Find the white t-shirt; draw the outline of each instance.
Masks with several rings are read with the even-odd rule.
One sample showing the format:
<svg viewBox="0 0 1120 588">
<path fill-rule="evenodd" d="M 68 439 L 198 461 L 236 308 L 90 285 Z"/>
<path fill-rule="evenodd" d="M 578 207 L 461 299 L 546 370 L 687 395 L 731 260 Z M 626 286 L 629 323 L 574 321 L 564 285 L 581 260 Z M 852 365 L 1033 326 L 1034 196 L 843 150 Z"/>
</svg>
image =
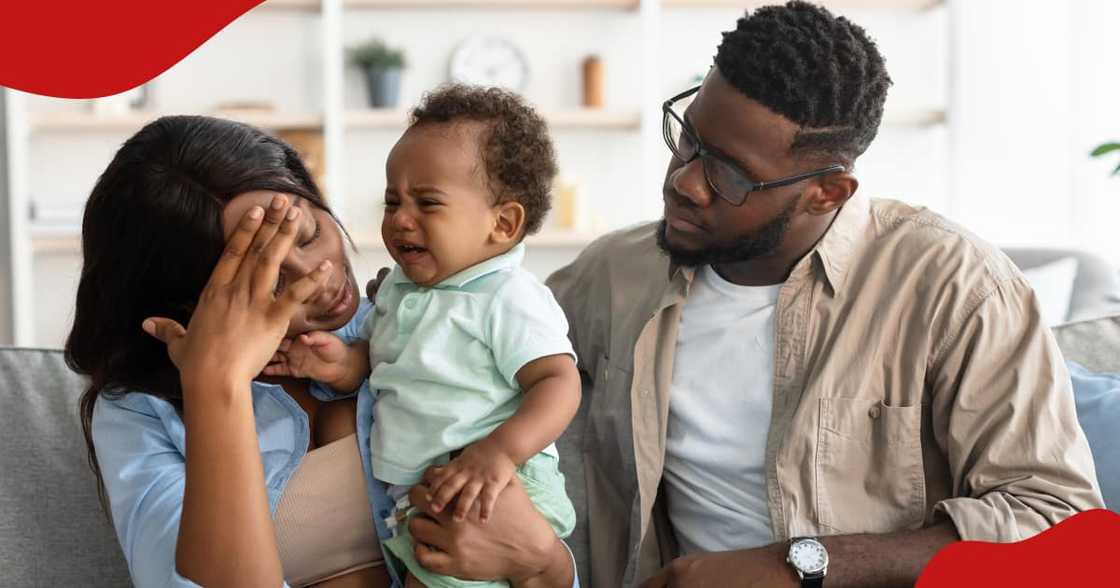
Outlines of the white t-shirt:
<svg viewBox="0 0 1120 588">
<path fill-rule="evenodd" d="M 735 285 L 723 279 L 708 265 L 697 272 L 683 310 L 676 349 L 668 422 L 665 479 L 670 519 L 683 554 L 751 548 L 773 543 L 766 489 L 765 450 L 772 409 L 774 341 L 775 332 L 774 311 L 781 286 L 749 287 Z"/>
</svg>

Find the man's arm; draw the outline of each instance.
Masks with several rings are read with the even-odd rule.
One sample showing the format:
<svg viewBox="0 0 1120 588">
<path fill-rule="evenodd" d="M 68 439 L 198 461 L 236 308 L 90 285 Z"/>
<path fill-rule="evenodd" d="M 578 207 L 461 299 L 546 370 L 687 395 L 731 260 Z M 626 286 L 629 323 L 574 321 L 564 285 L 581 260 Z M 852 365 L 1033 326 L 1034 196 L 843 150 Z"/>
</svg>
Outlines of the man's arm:
<svg viewBox="0 0 1120 588">
<path fill-rule="evenodd" d="M 939 503 L 934 508 L 950 517 L 962 539 L 1001 542 L 1024 540 L 1079 512 L 1103 506 L 1088 443 L 1078 423 L 1068 371 L 1050 329 L 1042 323 L 1037 298 L 1021 276 L 1008 277 L 986 292 L 976 292 L 972 306 L 963 308 L 950 332 L 932 358 L 929 373 L 932 423 L 935 439 L 947 459 L 955 496 Z"/>
<path fill-rule="evenodd" d="M 825 583 L 828 588 L 913 586 L 924 567 L 939 549 L 959 539 L 953 524 L 944 522 L 925 529 L 882 534 L 845 535 L 819 538 L 828 551 L 830 560 Z M 795 587 L 800 585 L 798 576 L 786 561 L 789 545 L 782 543 L 755 549 L 701 554 L 679 558 L 642 584 L 642 588 L 699 586 L 782 587 Z"/>
</svg>

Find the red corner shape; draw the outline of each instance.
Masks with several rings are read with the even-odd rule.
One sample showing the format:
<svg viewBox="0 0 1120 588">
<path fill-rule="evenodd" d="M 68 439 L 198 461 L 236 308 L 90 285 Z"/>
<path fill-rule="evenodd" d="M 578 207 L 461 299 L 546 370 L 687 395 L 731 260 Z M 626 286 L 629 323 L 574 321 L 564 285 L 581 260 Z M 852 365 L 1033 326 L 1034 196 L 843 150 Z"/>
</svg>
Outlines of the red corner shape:
<svg viewBox="0 0 1120 588">
<path fill-rule="evenodd" d="M 927 588 L 977 586 L 1037 586 L 1058 587 L 1114 585 L 1117 580 L 1110 568 L 1120 545 L 1120 515 L 1107 510 L 1099 509 L 1080 513 L 1027 540 L 1008 544 L 967 541 L 951 544 L 937 553 L 923 572 L 915 588 Z"/>
<path fill-rule="evenodd" d="M 120 93 L 149 81 L 183 59 L 207 40 L 263 0 L 14 0 L 3 3 L 0 16 L 0 85 L 35 94 L 66 98 L 93 98 Z"/>
</svg>

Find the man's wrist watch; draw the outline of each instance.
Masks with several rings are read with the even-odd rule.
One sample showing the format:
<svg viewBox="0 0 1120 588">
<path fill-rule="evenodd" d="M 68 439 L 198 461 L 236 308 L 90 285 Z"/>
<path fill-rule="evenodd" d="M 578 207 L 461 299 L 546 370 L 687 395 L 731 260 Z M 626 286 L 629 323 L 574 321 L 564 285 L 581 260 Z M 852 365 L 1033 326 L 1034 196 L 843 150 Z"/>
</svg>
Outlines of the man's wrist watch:
<svg viewBox="0 0 1120 588">
<path fill-rule="evenodd" d="M 787 557 L 787 561 L 794 569 L 801 580 L 801 587 L 806 588 L 822 588 L 829 560 L 827 551 L 822 543 L 815 538 L 799 537 L 791 539 Z"/>
</svg>

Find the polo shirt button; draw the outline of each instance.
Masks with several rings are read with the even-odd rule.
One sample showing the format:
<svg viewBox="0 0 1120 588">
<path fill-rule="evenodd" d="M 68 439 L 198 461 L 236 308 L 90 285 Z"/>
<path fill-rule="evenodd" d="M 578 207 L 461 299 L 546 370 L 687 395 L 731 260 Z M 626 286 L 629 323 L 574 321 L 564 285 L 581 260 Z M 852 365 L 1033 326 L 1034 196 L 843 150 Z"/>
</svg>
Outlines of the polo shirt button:
<svg viewBox="0 0 1120 588">
<path fill-rule="evenodd" d="M 873 405 L 868 412 L 869 417 L 873 419 L 877 419 L 881 414 L 881 410 L 879 405 Z"/>
<path fill-rule="evenodd" d="M 406 308 L 411 309 L 415 308 L 416 304 L 416 300 L 414 298 L 410 298 L 406 300 L 404 304 Z"/>
</svg>

